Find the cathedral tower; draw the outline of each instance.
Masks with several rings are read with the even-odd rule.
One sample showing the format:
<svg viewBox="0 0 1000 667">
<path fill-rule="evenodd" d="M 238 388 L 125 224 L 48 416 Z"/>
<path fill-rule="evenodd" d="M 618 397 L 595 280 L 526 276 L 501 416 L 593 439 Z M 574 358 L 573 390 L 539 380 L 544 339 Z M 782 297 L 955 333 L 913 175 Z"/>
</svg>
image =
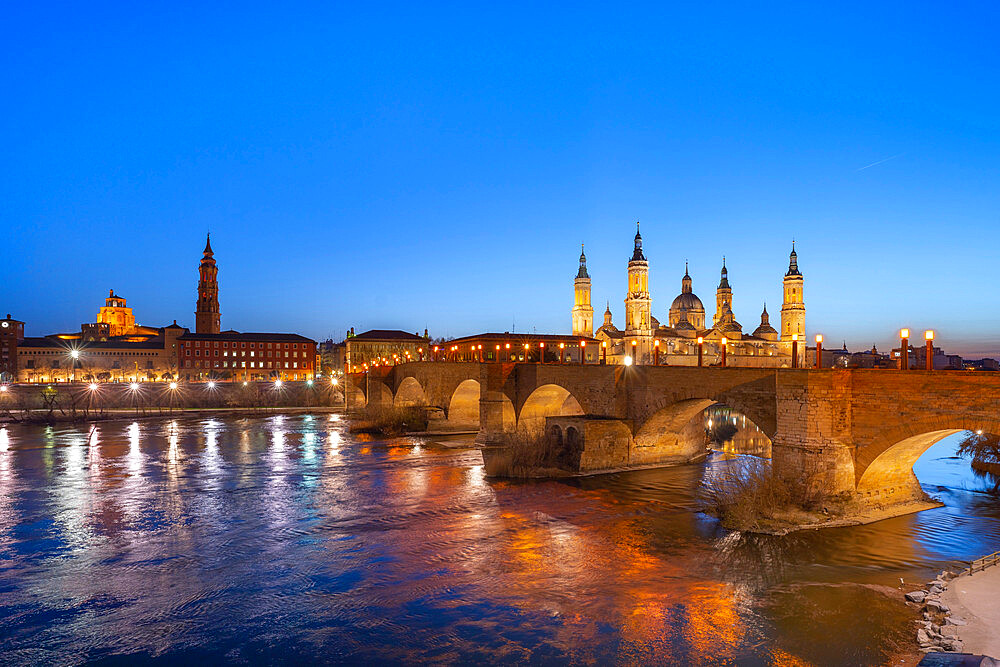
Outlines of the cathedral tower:
<svg viewBox="0 0 1000 667">
<path fill-rule="evenodd" d="M 805 311 L 803 291 L 803 277 L 797 265 L 797 256 L 793 241 L 788 270 L 783 280 L 783 304 L 781 310 L 781 330 L 780 339 L 784 342 L 791 342 L 793 334 L 797 334 L 800 342 L 800 351 L 805 351 Z"/>
<path fill-rule="evenodd" d="M 575 300 L 572 312 L 572 326 L 573 336 L 593 337 L 593 308 L 591 304 L 591 280 L 587 270 L 586 259 L 582 243 L 581 245 L 580 266 L 574 282 L 575 294 Z"/>
<path fill-rule="evenodd" d="M 732 291 L 728 279 L 728 272 L 725 263 L 725 257 L 723 257 L 723 263 L 721 271 L 721 278 L 720 283 L 717 289 L 716 300 L 716 310 L 713 319 L 713 326 L 717 325 L 726 309 L 727 303 L 731 311 L 732 305 Z"/>
<path fill-rule="evenodd" d="M 218 297 L 218 285 L 217 276 L 218 270 L 210 244 L 210 238 L 208 236 L 199 269 L 199 277 L 198 296 L 196 308 L 196 333 L 204 333 L 215 334 L 220 333 L 220 311 Z"/>
<path fill-rule="evenodd" d="M 625 302 L 626 319 L 625 328 L 625 334 L 628 339 L 637 341 L 637 356 L 636 363 L 651 354 L 653 332 L 651 322 L 651 300 L 648 287 L 648 263 L 642 251 L 642 240 L 637 224 L 637 232 L 634 239 L 634 251 L 631 259 L 628 264 L 628 292 Z"/>
</svg>

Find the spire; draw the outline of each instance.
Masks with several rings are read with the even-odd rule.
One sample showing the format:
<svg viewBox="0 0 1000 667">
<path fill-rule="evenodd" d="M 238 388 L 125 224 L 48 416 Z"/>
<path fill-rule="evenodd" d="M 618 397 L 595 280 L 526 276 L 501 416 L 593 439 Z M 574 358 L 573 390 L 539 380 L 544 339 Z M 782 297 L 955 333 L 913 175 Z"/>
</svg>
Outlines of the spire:
<svg viewBox="0 0 1000 667">
<path fill-rule="evenodd" d="M 585 278 L 589 279 L 589 275 L 587 270 L 586 261 L 586 257 L 584 251 L 584 244 L 581 243 L 581 253 L 579 261 L 580 263 L 579 270 L 577 276 L 578 279 Z"/>
<path fill-rule="evenodd" d="M 206 246 L 203 252 L 204 256 L 211 256 L 214 254 L 211 247 L 210 242 L 210 233 L 208 233 L 206 240 Z"/>
<path fill-rule="evenodd" d="M 685 273 L 682 279 L 682 293 L 692 293 L 692 280 L 689 274 L 688 267 L 688 263 L 689 262 L 685 261 Z"/>
<path fill-rule="evenodd" d="M 795 250 L 795 242 L 793 238 L 792 243 L 792 249 L 790 254 L 789 267 L 786 276 L 800 276 L 801 274 L 798 268 L 797 263 L 797 254 Z"/>
<path fill-rule="evenodd" d="M 728 271 L 726 267 L 725 260 L 725 256 L 723 256 L 723 263 L 721 271 L 721 278 L 720 283 L 718 289 L 730 289 L 730 285 L 728 281 Z"/>
<path fill-rule="evenodd" d="M 761 325 L 769 325 L 769 315 L 766 308 L 766 300 L 764 303 L 763 310 L 761 316 Z"/>
<path fill-rule="evenodd" d="M 689 274 L 688 261 L 689 260 L 685 260 L 685 278 L 690 278 Z"/>
<path fill-rule="evenodd" d="M 637 219 L 637 232 L 634 239 L 634 252 L 631 261 L 646 261 L 642 249 L 642 238 L 639 229 L 639 222 Z"/>
<path fill-rule="evenodd" d="M 608 300 L 606 310 L 604 316 L 604 326 L 612 326 L 612 314 L 610 310 L 610 303 Z"/>
</svg>

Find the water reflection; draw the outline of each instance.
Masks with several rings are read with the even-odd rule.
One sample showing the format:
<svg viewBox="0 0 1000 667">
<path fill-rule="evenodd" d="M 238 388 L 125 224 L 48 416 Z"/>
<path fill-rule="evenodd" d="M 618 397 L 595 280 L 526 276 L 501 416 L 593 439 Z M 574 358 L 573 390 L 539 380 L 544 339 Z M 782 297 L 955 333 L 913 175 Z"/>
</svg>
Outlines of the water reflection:
<svg viewBox="0 0 1000 667">
<path fill-rule="evenodd" d="M 342 422 L 323 416 L 277 418 L 147 421 L 118 426 L 0 429 L 0 563 L 4 568 L 0 615 L 6 649 L 30 661 L 71 662 L 127 653 L 132 663 L 152 657 L 256 662 L 329 660 L 330 654 L 348 662 L 568 662 L 809 664 L 880 663 L 910 613 L 892 593 L 900 577 L 917 583 L 944 566 L 1000 547 L 1000 512 L 964 462 L 951 459 L 943 442 L 921 460 L 918 474 L 929 490 L 945 497 L 948 507 L 866 526 L 772 537 L 727 533 L 697 511 L 696 491 L 723 458 L 704 465 L 641 471 L 565 481 L 517 482 L 487 480 L 479 454 L 463 438 L 355 440 Z"/>
</svg>

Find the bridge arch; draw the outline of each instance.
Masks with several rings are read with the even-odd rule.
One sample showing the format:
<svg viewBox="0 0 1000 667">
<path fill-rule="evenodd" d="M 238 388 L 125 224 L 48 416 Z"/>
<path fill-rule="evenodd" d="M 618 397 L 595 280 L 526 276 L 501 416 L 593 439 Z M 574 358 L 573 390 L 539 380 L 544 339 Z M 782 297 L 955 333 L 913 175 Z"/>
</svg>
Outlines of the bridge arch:
<svg viewBox="0 0 1000 667">
<path fill-rule="evenodd" d="M 517 417 L 516 426 L 517 430 L 524 432 L 544 432 L 546 416 L 560 416 L 583 415 L 584 413 L 580 403 L 573 394 L 559 384 L 544 384 L 534 389 L 522 405 Z"/>
<path fill-rule="evenodd" d="M 901 502 L 924 497 L 920 484 L 913 470 L 914 464 L 930 447 L 947 437 L 961 433 L 978 433 L 1000 434 L 1000 421 L 988 420 L 971 420 L 963 418 L 933 417 L 923 420 L 918 420 L 888 428 L 870 442 L 858 448 L 855 460 L 856 487 L 861 499 L 876 503 Z"/>
<path fill-rule="evenodd" d="M 657 457 L 675 456 L 687 459 L 696 458 L 707 453 L 707 440 L 704 434 L 704 423 L 702 417 L 705 410 L 716 405 L 722 405 L 734 409 L 763 432 L 763 427 L 732 402 L 711 398 L 689 398 L 667 403 L 657 408 L 641 423 L 635 428 L 633 440 L 637 456 L 650 456 L 654 450 Z M 769 439 L 774 433 L 764 433 Z"/>
<path fill-rule="evenodd" d="M 394 407 L 405 407 L 424 406 L 428 404 L 427 397 L 421 384 L 417 379 L 411 376 L 406 376 L 400 383 L 397 389 L 393 402 Z"/>
</svg>

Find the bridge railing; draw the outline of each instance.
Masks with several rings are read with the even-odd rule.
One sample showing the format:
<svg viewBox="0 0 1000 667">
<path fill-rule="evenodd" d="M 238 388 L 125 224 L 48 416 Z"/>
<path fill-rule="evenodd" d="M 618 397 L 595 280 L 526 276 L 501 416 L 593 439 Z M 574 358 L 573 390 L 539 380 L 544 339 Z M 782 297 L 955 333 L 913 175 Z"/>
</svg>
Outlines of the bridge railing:
<svg viewBox="0 0 1000 667">
<path fill-rule="evenodd" d="M 975 560 L 970 563 L 969 572 L 970 576 L 977 571 L 982 571 L 991 566 L 1000 564 L 1000 551 L 991 554 Z"/>
</svg>

